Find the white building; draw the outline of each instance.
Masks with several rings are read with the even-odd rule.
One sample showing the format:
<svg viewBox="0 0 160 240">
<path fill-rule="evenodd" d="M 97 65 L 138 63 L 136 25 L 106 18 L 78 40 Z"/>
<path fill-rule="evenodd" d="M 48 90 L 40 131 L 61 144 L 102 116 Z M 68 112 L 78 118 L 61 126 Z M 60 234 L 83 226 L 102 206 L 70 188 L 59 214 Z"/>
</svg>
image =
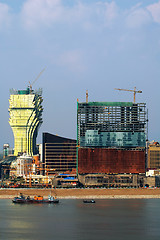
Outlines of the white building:
<svg viewBox="0 0 160 240">
<path fill-rule="evenodd" d="M 29 157 L 25 152 L 23 155 L 18 157 L 16 161 L 17 162 L 16 166 L 17 164 L 17 168 L 16 175 L 19 176 L 23 176 L 23 177 L 31 174 L 32 170 L 32 163 L 33 159 L 30 155 Z"/>
</svg>

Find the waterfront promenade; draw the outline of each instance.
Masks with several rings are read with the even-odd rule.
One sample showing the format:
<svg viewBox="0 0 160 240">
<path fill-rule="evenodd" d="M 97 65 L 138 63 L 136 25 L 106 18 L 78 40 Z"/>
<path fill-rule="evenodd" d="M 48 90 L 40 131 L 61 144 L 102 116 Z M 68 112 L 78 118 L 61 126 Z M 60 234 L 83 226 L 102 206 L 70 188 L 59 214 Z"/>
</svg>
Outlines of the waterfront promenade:
<svg viewBox="0 0 160 240">
<path fill-rule="evenodd" d="M 152 188 L 124 189 L 55 189 L 6 189 L 2 189 L 4 188 L 0 189 L 0 198 L 3 199 L 9 199 L 19 195 L 21 193 L 22 193 L 26 196 L 30 196 L 39 195 L 46 197 L 51 194 L 51 195 L 55 196 L 60 199 L 83 199 L 87 198 L 102 199 L 111 199 L 109 198 L 118 199 L 122 199 L 133 198 L 131 199 L 138 198 L 160 198 L 160 189 L 158 188 Z"/>
</svg>

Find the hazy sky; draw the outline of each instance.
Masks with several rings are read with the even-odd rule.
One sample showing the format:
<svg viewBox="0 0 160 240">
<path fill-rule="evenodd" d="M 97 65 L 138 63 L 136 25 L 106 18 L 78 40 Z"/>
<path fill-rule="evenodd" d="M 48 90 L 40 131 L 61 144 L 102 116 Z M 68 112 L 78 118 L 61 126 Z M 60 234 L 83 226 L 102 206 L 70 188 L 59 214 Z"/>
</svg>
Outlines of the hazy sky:
<svg viewBox="0 0 160 240">
<path fill-rule="evenodd" d="M 1 85 L 0 102 L 0 151 L 4 143 L 9 143 L 13 148 L 13 134 L 10 126 L 8 122 L 9 118 L 8 110 L 9 104 L 9 92 L 10 88 L 19 89 L 26 89 L 29 82 L 33 82 L 42 69 L 46 67 L 43 73 L 33 86 L 36 89 L 43 87 L 43 105 L 44 109 L 43 118 L 43 123 L 40 129 L 37 141 L 39 144 L 42 140 L 42 132 L 47 132 L 65 137 L 76 138 L 76 100 L 85 101 L 85 93 L 87 88 L 89 92 L 89 101 L 133 101 L 133 94 L 129 92 L 120 92 L 113 89 L 120 88 L 132 89 L 136 86 L 138 90 L 142 90 L 143 94 L 137 94 L 136 99 L 137 102 L 146 102 L 149 113 L 149 139 L 159 141 L 160 139 L 160 130 L 159 123 L 160 115 L 159 96 L 160 88 L 160 1 L 156 0 L 117 0 L 113 1 L 105 0 L 13 0 L 0 0 L 0 81 Z"/>
</svg>

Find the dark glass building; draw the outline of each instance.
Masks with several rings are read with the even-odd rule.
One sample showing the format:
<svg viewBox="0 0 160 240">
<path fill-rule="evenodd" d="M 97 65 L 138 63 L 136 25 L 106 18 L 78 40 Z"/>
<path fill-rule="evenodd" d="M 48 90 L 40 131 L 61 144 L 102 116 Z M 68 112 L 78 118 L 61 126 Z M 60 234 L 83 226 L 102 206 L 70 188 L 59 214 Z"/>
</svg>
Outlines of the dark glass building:
<svg viewBox="0 0 160 240">
<path fill-rule="evenodd" d="M 48 175 L 54 174 L 56 172 L 64 172 L 62 173 L 69 172 L 76 172 L 76 140 L 66 138 L 55 135 L 48 133 L 43 133 L 43 141 L 42 152 L 43 166 Z"/>
</svg>

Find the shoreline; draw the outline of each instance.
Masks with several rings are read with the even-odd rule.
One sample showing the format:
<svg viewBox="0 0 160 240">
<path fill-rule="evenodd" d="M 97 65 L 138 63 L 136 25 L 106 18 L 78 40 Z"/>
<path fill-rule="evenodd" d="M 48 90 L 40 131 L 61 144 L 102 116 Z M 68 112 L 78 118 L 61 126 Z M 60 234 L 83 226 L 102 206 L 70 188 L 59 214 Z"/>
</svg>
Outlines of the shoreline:
<svg viewBox="0 0 160 240">
<path fill-rule="evenodd" d="M 158 194 L 157 196 L 153 195 L 150 196 L 146 195 L 139 195 L 131 196 L 127 195 L 117 196 L 112 196 L 106 195 L 105 197 L 103 196 L 91 196 L 86 198 L 86 196 L 82 197 L 73 196 L 71 197 L 72 196 L 64 197 L 59 197 L 56 199 L 65 199 L 63 200 L 68 199 L 93 199 L 100 200 L 115 199 L 160 199 L 160 197 Z M 5 195 L 4 196 L 0 196 L 0 200 L 3 199 L 13 199 L 14 197 L 15 196 Z M 46 198 L 49 196 L 44 196 L 42 197 Z M 33 197 L 32 195 L 31 197 Z"/>
<path fill-rule="evenodd" d="M 149 199 L 153 198 L 157 199 L 160 198 L 160 190 L 159 188 L 151 189 L 55 189 L 27 189 L 21 188 L 23 189 L 0 189 L 0 199 L 11 199 L 17 196 L 21 193 L 25 195 L 25 196 L 29 196 L 33 197 L 35 195 L 40 195 L 44 197 L 48 197 L 48 195 L 52 195 L 57 197 L 59 199 Z"/>
</svg>

